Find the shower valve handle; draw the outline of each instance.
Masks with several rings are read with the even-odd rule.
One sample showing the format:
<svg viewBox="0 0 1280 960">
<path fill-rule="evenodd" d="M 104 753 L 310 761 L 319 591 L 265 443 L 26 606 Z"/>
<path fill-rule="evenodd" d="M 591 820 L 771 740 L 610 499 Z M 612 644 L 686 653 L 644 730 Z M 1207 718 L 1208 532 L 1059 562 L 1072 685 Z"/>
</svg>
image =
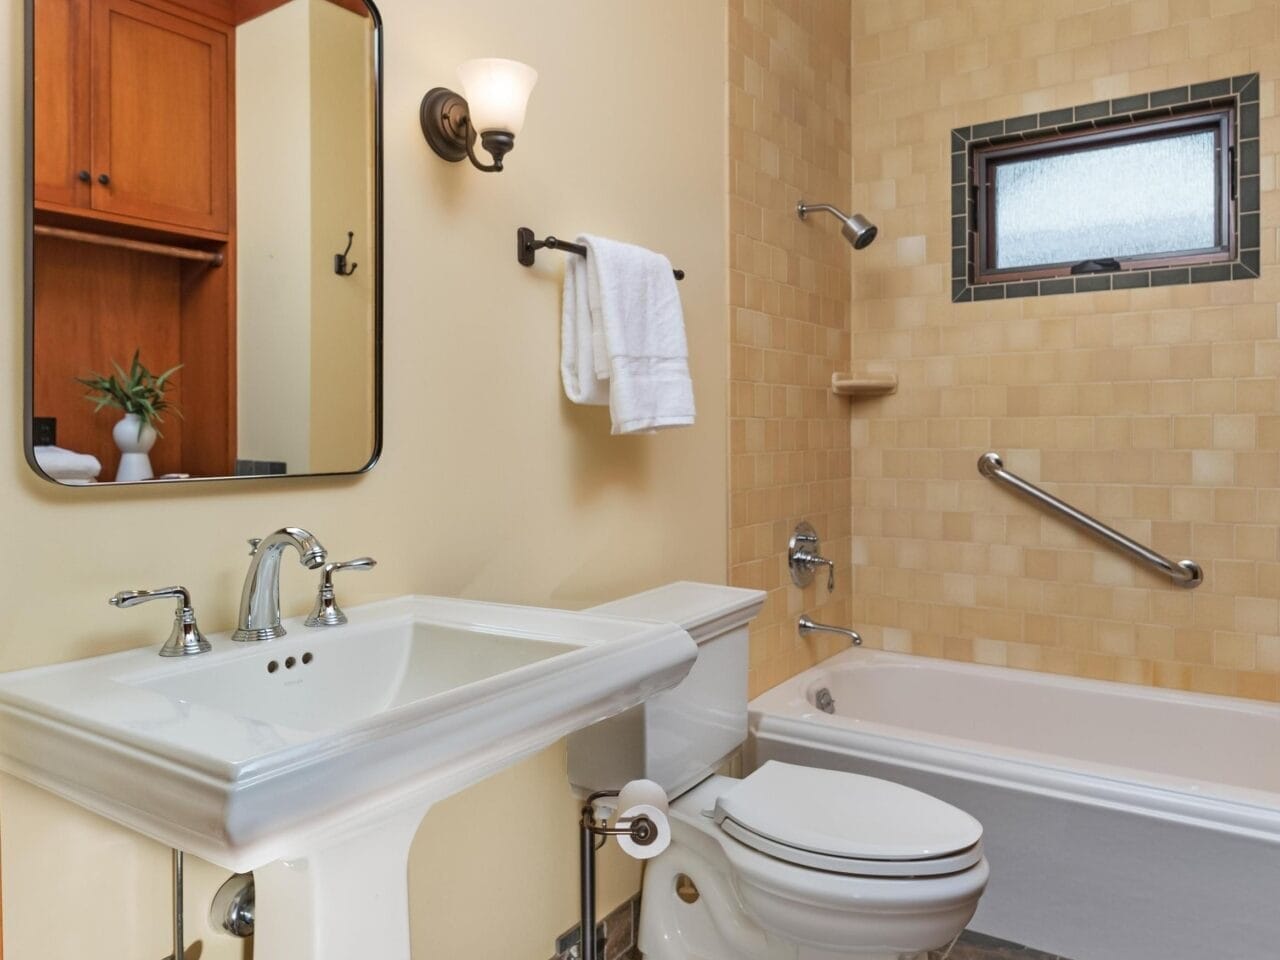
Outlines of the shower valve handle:
<svg viewBox="0 0 1280 960">
<path fill-rule="evenodd" d="M 827 590 L 829 594 L 834 591 L 835 581 L 834 573 L 835 567 L 835 562 L 819 555 L 812 554 L 806 551 L 802 551 L 794 555 L 793 560 L 796 564 L 801 564 L 807 567 L 826 566 L 828 574 L 827 583 Z"/>
<path fill-rule="evenodd" d="M 828 574 L 827 581 L 828 593 L 834 592 L 835 582 L 835 562 L 822 556 L 819 535 L 813 526 L 805 520 L 797 524 L 788 543 L 788 561 L 792 582 L 798 587 L 805 588 L 812 582 L 814 567 L 826 566 Z"/>
</svg>

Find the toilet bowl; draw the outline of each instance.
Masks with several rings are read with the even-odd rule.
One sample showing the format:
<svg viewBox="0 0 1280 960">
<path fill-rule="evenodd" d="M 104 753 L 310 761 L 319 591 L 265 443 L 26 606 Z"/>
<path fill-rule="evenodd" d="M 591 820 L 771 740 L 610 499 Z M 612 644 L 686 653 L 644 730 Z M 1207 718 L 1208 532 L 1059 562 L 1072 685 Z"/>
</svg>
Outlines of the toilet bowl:
<svg viewBox="0 0 1280 960">
<path fill-rule="evenodd" d="M 972 817 L 931 797 L 887 781 L 772 762 L 742 781 L 715 775 L 675 801 L 671 808 L 672 841 L 668 850 L 646 865 L 637 942 L 645 960 L 897 960 L 946 946 L 959 935 L 975 911 L 990 872 L 981 851 L 981 827 Z"/>
<path fill-rule="evenodd" d="M 747 739 L 747 627 L 764 602 L 762 592 L 694 583 L 676 583 L 595 608 L 594 612 L 678 623 L 699 645 L 698 660 L 682 684 L 639 707 L 574 734 L 569 741 L 569 779 L 581 791 L 609 790 L 639 777 L 657 781 L 670 796 L 671 845 L 645 866 L 637 944 L 645 960 L 911 960 L 952 943 L 975 912 L 990 872 L 982 851 L 982 825 L 966 813 L 924 793 L 881 779 L 772 761 L 739 780 L 717 772 Z"/>
</svg>

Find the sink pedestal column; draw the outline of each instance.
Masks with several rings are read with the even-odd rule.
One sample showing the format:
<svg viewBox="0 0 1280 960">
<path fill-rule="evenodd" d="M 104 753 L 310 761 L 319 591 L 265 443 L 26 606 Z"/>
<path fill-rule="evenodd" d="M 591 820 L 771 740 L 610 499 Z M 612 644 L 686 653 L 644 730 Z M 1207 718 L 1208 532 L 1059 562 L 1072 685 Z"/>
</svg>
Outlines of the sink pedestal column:
<svg viewBox="0 0 1280 960">
<path fill-rule="evenodd" d="M 381 960 L 411 960 L 407 887 L 407 862 L 411 842 L 430 804 L 400 813 L 325 848 L 300 857 L 276 861 L 253 871 L 255 887 L 254 955 L 257 960 L 350 960 L 364 956 Z"/>
</svg>

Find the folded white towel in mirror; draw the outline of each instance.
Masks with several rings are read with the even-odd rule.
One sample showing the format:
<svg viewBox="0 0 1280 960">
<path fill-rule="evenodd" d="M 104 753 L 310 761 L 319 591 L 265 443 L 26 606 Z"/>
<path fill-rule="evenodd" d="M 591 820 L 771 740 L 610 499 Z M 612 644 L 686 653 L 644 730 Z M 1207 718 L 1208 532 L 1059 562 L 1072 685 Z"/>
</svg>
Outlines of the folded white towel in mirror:
<svg viewBox="0 0 1280 960">
<path fill-rule="evenodd" d="M 92 455 L 76 453 L 57 446 L 34 446 L 35 457 L 42 471 L 48 476 L 56 480 L 85 482 L 95 480 L 100 474 L 102 469 L 100 461 Z"/>
<path fill-rule="evenodd" d="M 584 234 L 577 240 L 589 249 L 586 259 L 574 257 L 566 265 L 562 331 L 562 377 L 567 397 L 578 404 L 609 404 L 614 434 L 637 433 L 693 424 L 695 410 L 682 308 L 671 264 L 664 256 L 640 247 Z"/>
</svg>

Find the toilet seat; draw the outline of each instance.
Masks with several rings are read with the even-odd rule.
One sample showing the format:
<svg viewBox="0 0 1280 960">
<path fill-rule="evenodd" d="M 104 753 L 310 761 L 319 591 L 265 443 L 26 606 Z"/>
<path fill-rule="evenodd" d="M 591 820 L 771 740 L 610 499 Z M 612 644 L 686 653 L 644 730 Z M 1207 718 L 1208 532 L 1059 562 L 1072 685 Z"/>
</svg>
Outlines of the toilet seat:
<svg viewBox="0 0 1280 960">
<path fill-rule="evenodd" d="M 889 781 L 844 772 L 805 767 L 771 761 L 718 796 L 712 816 L 725 834 L 742 844 L 787 863 L 830 872 L 867 877 L 934 877 L 970 869 L 982 859 L 982 825 L 970 815 L 929 795 Z"/>
</svg>

